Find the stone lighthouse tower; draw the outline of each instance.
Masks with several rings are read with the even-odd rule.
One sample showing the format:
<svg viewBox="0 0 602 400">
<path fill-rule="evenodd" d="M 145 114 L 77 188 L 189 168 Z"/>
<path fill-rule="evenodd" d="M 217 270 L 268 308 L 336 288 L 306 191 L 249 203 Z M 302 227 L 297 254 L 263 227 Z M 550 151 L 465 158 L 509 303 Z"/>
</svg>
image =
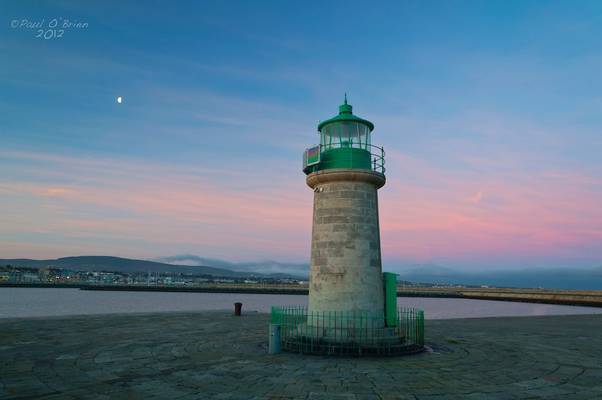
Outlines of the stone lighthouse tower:
<svg viewBox="0 0 602 400">
<path fill-rule="evenodd" d="M 424 349 L 424 314 L 422 310 L 397 306 L 397 293 L 396 274 L 388 272 L 382 274 L 377 190 L 385 185 L 384 150 L 371 144 L 372 123 L 353 114 L 352 107 L 345 96 L 344 104 L 339 105 L 339 114 L 318 124 L 320 143 L 304 151 L 303 164 L 307 185 L 314 191 L 310 281 L 308 306 L 272 306 L 270 329 L 270 352 L 277 352 L 280 346 L 285 350 L 309 354 L 350 355 L 393 355 L 413 353 Z"/>
<path fill-rule="evenodd" d="M 307 174 L 306 183 L 314 192 L 310 280 L 308 313 L 323 315 L 325 313 L 336 312 L 349 315 L 368 315 L 385 324 L 385 299 L 382 274 L 377 190 L 385 184 L 384 149 L 371 145 L 371 134 L 374 128 L 372 123 L 353 114 L 352 107 L 346 100 L 339 107 L 339 114 L 318 124 L 320 144 L 306 150 L 304 156 L 303 171 Z"/>
</svg>

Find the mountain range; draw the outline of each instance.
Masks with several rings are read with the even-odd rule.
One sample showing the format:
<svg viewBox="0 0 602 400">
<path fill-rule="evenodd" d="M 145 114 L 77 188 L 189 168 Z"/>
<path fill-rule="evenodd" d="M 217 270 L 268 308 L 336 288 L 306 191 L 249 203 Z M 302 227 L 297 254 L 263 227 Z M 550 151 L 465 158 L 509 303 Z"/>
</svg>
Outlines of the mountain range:
<svg viewBox="0 0 602 400">
<path fill-rule="evenodd" d="M 256 262 L 246 262 L 234 263 L 218 259 L 206 258 L 193 255 L 186 254 L 167 257 L 158 258 L 153 261 L 177 265 L 199 266 L 204 265 L 249 273 L 255 273 L 272 275 L 273 274 L 283 274 L 289 276 L 307 277 L 309 272 L 309 265 L 301 263 L 287 263 L 268 260 Z"/>
<path fill-rule="evenodd" d="M 424 265 L 406 265 L 397 267 L 393 266 L 383 268 L 383 270 L 399 273 L 399 280 L 417 283 L 463 285 L 527 288 L 571 289 L 588 290 L 602 290 L 602 267 L 586 269 L 582 268 L 538 268 L 514 270 L 487 270 L 468 272 L 431 264 Z M 194 255 L 185 254 L 156 259 L 162 262 L 181 265 L 204 265 L 241 271 L 260 273 L 282 273 L 308 278 L 309 265 L 298 263 L 284 263 L 272 261 L 256 262 L 233 263 L 222 260 L 199 257 Z"/>
<path fill-rule="evenodd" d="M 272 261 L 234 263 L 218 259 L 205 258 L 194 255 L 185 254 L 159 258 L 154 260 L 140 260 L 106 256 L 87 256 L 67 257 L 50 260 L 12 259 L 0 259 L 0 265 L 9 265 L 37 268 L 52 267 L 88 271 L 127 272 L 169 272 L 199 274 L 223 277 L 244 277 L 255 276 L 260 277 L 283 278 L 291 277 L 303 279 L 308 279 L 309 265 L 300 263 L 287 263 Z M 602 290 L 602 266 L 595 268 L 537 268 L 517 270 L 496 270 L 473 272 L 467 272 L 435 265 L 411 265 L 401 267 L 383 268 L 388 271 L 397 272 L 400 280 L 417 283 L 464 285 L 527 288 L 573 289 L 584 290 Z"/>
<path fill-rule="evenodd" d="M 513 270 L 496 270 L 472 272 L 460 271 L 435 265 L 421 265 L 398 269 L 399 279 L 412 282 L 447 284 L 453 284 L 474 285 L 478 286 L 485 285 L 499 287 L 535 288 L 590 290 L 602 290 L 602 266 L 595 268 L 537 268 Z"/>
<path fill-rule="evenodd" d="M 8 265 L 33 268 L 46 268 L 51 267 L 82 271 L 126 272 L 131 273 L 137 272 L 141 273 L 152 272 L 150 273 L 165 272 L 183 273 L 224 277 L 240 277 L 257 276 L 277 278 L 287 277 L 291 277 L 292 274 L 279 273 L 258 273 L 249 270 L 243 271 L 204 265 L 169 264 L 163 262 L 106 256 L 75 256 L 55 259 L 42 260 L 24 259 L 0 259 L 0 265 Z"/>
</svg>

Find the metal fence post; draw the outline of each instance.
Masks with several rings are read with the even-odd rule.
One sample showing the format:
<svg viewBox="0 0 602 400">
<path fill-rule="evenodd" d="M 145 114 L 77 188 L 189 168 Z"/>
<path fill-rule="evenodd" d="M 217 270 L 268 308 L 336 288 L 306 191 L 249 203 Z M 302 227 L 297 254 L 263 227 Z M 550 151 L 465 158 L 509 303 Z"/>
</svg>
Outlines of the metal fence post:
<svg viewBox="0 0 602 400">
<path fill-rule="evenodd" d="M 269 341 L 269 345 L 268 350 L 269 354 L 276 354 L 280 353 L 281 347 L 281 328 L 280 324 L 270 324 Z"/>
</svg>

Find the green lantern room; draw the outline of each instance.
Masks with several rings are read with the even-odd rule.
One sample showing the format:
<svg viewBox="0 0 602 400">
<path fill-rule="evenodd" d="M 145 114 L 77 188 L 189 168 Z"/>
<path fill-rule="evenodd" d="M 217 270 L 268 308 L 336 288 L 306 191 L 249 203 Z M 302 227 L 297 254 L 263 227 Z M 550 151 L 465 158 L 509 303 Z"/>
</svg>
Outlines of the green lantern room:
<svg viewBox="0 0 602 400">
<path fill-rule="evenodd" d="M 339 114 L 334 117 L 319 123 L 318 130 L 320 137 L 320 144 L 305 150 L 303 161 L 303 171 L 307 174 L 328 169 L 353 169 L 372 170 L 377 172 L 384 173 L 384 152 L 382 148 L 371 145 L 371 134 L 374 128 L 374 124 L 353 114 L 351 105 L 347 103 L 346 94 L 344 103 L 339 106 Z"/>
</svg>

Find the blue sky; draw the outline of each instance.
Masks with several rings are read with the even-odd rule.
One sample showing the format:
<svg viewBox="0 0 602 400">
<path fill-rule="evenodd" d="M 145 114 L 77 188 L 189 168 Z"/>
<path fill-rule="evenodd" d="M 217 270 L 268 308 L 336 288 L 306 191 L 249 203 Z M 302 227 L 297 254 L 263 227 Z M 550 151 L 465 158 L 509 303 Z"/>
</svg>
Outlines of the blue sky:
<svg viewBox="0 0 602 400">
<path fill-rule="evenodd" d="M 81 254 L 107 254 L 146 258 L 188 253 L 234 261 L 268 259 L 302 262 L 309 258 L 312 195 L 299 168 L 302 150 L 317 142 L 316 122 L 334 115 L 345 91 L 357 114 L 375 123 L 374 143 L 386 147 L 388 184 L 380 191 L 384 264 L 389 267 L 429 263 L 468 269 L 564 266 L 588 267 L 602 264 L 602 138 L 602 75 L 602 5 L 598 2 L 539 1 L 359 2 L 137 2 L 13 1 L 0 4 L 4 20 L 0 42 L 0 202 L 0 255 L 11 257 L 50 257 Z M 60 39 L 36 39 L 35 30 L 11 27 L 12 20 L 49 21 L 55 17 L 88 23 L 87 29 L 68 29 Z M 124 96 L 124 104 L 116 104 L 116 96 Z"/>
</svg>

